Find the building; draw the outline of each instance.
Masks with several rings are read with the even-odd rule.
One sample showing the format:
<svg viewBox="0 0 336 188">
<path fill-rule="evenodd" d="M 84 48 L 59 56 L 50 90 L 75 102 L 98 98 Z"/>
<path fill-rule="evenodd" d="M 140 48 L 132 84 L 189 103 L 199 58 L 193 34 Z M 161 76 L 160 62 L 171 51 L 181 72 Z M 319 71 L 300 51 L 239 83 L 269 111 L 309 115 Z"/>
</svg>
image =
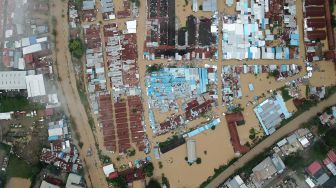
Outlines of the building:
<svg viewBox="0 0 336 188">
<path fill-rule="evenodd" d="M 276 128 L 281 122 L 284 119 L 288 119 L 292 114 L 288 112 L 288 110 L 282 97 L 278 92 L 276 95 L 272 97 L 267 99 L 263 102 L 254 108 L 254 111 L 266 135 L 269 135 L 275 132 Z"/>
<path fill-rule="evenodd" d="M 66 137 L 68 134 L 68 129 L 67 122 L 63 119 L 61 119 L 61 120 L 53 122 L 50 122 L 48 125 L 48 140 L 51 141 L 59 140 Z"/>
<path fill-rule="evenodd" d="M 276 154 L 274 154 L 274 155 L 265 159 L 255 167 L 252 169 L 252 173 L 253 172 L 251 176 L 253 184 L 258 188 L 262 186 L 265 182 L 266 181 L 274 177 L 275 175 L 280 174 L 284 171 L 285 167 L 284 163 L 283 162 L 280 157 Z"/>
<path fill-rule="evenodd" d="M 311 165 L 310 164 L 306 170 L 308 173 L 310 175 L 316 180 L 318 185 L 322 185 L 329 180 L 329 177 L 324 170 L 321 165 L 318 161 L 313 162 Z"/>
<path fill-rule="evenodd" d="M 61 188 L 59 186 L 55 185 L 52 184 L 45 181 L 42 181 L 40 188 Z"/>
<path fill-rule="evenodd" d="M 66 184 L 66 187 L 64 188 L 84 188 L 85 186 L 83 184 L 82 177 L 76 174 L 72 173 L 69 174 Z"/>
<path fill-rule="evenodd" d="M 46 95 L 46 91 L 44 82 L 43 75 L 41 74 L 37 75 L 30 75 L 26 76 L 26 81 L 28 97 L 35 97 L 42 96 Z"/>
<path fill-rule="evenodd" d="M 188 139 L 190 140 L 187 140 L 187 153 L 188 163 L 192 163 L 196 161 L 197 157 L 196 150 L 196 141 L 192 139 Z"/>
<path fill-rule="evenodd" d="M 225 181 L 225 186 L 228 188 L 247 188 L 246 184 L 244 182 L 239 175 L 236 175 L 236 176 L 226 182 Z"/>
<path fill-rule="evenodd" d="M 245 121 L 242 113 L 240 112 L 236 112 L 238 113 L 234 113 L 228 114 L 225 116 L 229 130 L 230 136 L 230 140 L 233 147 L 234 152 L 239 155 L 242 154 L 243 154 L 249 151 L 249 148 L 241 144 L 238 132 L 236 126 L 239 126 L 245 124 Z"/>
<path fill-rule="evenodd" d="M 13 112 L 7 112 L 5 113 L 0 113 L 0 120 L 8 120 L 12 119 L 12 116 Z"/>
<path fill-rule="evenodd" d="M 131 20 L 133 21 L 127 21 L 126 23 L 127 29 L 127 33 L 136 33 L 137 21 L 135 20 Z"/>
<path fill-rule="evenodd" d="M 27 89 L 26 80 L 26 71 L 0 71 L 0 90 L 20 90 Z"/>
<path fill-rule="evenodd" d="M 217 11 L 217 0 L 203 0 L 203 6 L 202 4 L 203 10 L 204 11 L 209 11 L 213 12 Z"/>
<path fill-rule="evenodd" d="M 114 168 L 113 164 L 109 164 L 111 165 L 107 165 L 103 167 L 103 171 L 106 177 L 110 177 L 111 174 L 115 172 L 116 172 Z"/>
</svg>

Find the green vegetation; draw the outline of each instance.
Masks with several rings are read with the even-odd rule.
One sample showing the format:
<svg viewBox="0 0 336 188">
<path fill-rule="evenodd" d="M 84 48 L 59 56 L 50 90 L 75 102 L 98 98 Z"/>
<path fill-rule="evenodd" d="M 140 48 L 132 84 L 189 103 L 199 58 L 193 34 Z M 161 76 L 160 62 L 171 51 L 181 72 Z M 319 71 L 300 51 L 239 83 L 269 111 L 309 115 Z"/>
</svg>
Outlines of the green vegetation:
<svg viewBox="0 0 336 188">
<path fill-rule="evenodd" d="M 301 154 L 300 153 L 296 153 L 285 157 L 284 162 L 287 167 L 293 170 L 297 170 L 304 169 L 306 166 L 304 162 L 304 160 Z"/>
<path fill-rule="evenodd" d="M 11 155 L 9 161 L 7 169 L 7 173 L 8 177 L 14 177 L 25 178 L 29 178 L 32 182 L 36 177 L 39 172 L 40 172 L 43 167 L 43 165 L 44 164 L 40 163 L 33 165 L 31 165 L 27 163 L 23 160 L 14 155 Z"/>
<path fill-rule="evenodd" d="M 153 164 L 151 162 L 147 163 L 144 167 L 144 170 L 147 177 L 152 177 L 153 176 L 154 168 Z"/>
<path fill-rule="evenodd" d="M 124 177 L 120 176 L 118 176 L 118 177 L 112 180 L 108 178 L 106 178 L 107 184 L 108 182 L 109 187 L 113 187 L 112 186 L 116 188 L 128 188 L 128 185 Z"/>
<path fill-rule="evenodd" d="M 240 106 L 238 106 L 233 109 L 231 111 L 235 113 L 239 112 L 243 112 L 244 110 L 245 109 Z"/>
<path fill-rule="evenodd" d="M 37 103 L 33 103 L 31 102 L 26 98 L 22 96 L 17 96 L 13 97 L 3 96 L 4 97 L 0 97 L 0 112 L 20 111 L 26 111 L 43 109 L 45 107 L 42 105 Z"/>
<path fill-rule="evenodd" d="M 285 102 L 293 98 L 289 95 L 289 93 L 288 88 L 284 86 L 285 87 L 282 87 L 280 88 L 281 94 Z"/>
<path fill-rule="evenodd" d="M 239 159 L 237 158 L 233 158 L 233 159 L 229 161 L 226 165 L 222 165 L 217 169 L 216 167 L 214 170 L 214 174 L 213 176 L 209 176 L 207 180 L 203 182 L 200 186 L 200 188 L 204 188 L 215 178 L 222 172 L 224 171 L 231 165 Z"/>
<path fill-rule="evenodd" d="M 160 65 L 156 64 L 152 65 L 151 66 L 149 65 L 146 66 L 146 71 L 147 73 L 151 73 L 156 72 L 162 69 L 163 68 L 161 64 Z"/>
<path fill-rule="evenodd" d="M 133 148 L 129 149 L 127 152 L 128 156 L 134 156 L 136 154 L 136 150 Z"/>
<path fill-rule="evenodd" d="M 201 5 L 199 5 L 199 10 L 203 10 L 203 6 Z"/>
<path fill-rule="evenodd" d="M 96 143 L 95 145 L 98 152 L 98 156 L 101 162 L 103 162 L 103 164 L 107 164 L 111 163 L 112 160 L 111 159 L 109 156 L 103 154 L 101 149 L 100 149 L 98 144 Z"/>
<path fill-rule="evenodd" d="M 257 130 L 256 132 L 255 128 L 251 128 L 249 131 L 250 134 L 249 137 L 252 141 L 253 140 L 256 138 Z"/>
<path fill-rule="evenodd" d="M 81 10 L 82 6 L 83 0 L 75 0 L 75 5 L 78 10 Z"/>
<path fill-rule="evenodd" d="M 198 157 L 196 160 L 196 164 L 201 164 L 202 162 L 201 158 Z"/>
<path fill-rule="evenodd" d="M 275 70 L 269 73 L 270 78 L 271 77 L 273 77 L 278 78 L 280 74 L 281 73 L 277 70 Z"/>
<path fill-rule="evenodd" d="M 83 55 L 85 51 L 84 45 L 83 44 L 80 38 L 75 38 L 77 39 L 72 39 L 69 41 L 69 45 L 68 46 L 70 51 L 72 55 L 73 56 L 78 59 L 80 59 Z"/>
<path fill-rule="evenodd" d="M 170 186 L 168 178 L 164 176 L 166 175 L 162 174 L 162 185 L 164 185 L 168 188 L 170 188 Z"/>
<path fill-rule="evenodd" d="M 185 6 L 187 6 L 189 2 L 188 0 L 185 0 Z"/>
<path fill-rule="evenodd" d="M 159 182 L 155 179 L 151 178 L 150 181 L 149 181 L 147 186 L 145 187 L 148 188 L 161 188 L 161 186 Z"/>
<path fill-rule="evenodd" d="M 334 149 L 336 149 L 336 129 L 332 129 L 334 128 L 327 130 L 324 136 L 322 137 L 325 142 L 325 144 L 329 146 Z"/>
<path fill-rule="evenodd" d="M 136 6 L 139 7 L 140 7 L 141 3 L 140 5 L 140 0 L 130 0 L 133 4 L 134 2 Z"/>
<path fill-rule="evenodd" d="M 158 164 L 159 165 L 159 169 L 162 169 L 163 167 L 163 165 L 161 161 L 159 161 Z"/>
</svg>

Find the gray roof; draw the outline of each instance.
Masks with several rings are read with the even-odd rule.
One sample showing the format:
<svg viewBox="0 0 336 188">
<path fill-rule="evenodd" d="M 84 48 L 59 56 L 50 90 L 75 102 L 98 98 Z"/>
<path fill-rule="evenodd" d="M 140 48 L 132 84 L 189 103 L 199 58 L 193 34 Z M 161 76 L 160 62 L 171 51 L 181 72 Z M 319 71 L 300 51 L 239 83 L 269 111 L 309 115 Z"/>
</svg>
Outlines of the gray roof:
<svg viewBox="0 0 336 188">
<path fill-rule="evenodd" d="M 101 9 L 102 13 L 113 12 L 114 5 L 113 4 L 112 0 L 101 0 L 102 10 Z"/>
<path fill-rule="evenodd" d="M 81 179 L 82 181 L 82 177 L 76 174 L 72 173 L 70 173 L 68 177 L 67 183 L 66 184 L 66 188 L 84 188 L 84 186 L 79 185 L 82 183 Z"/>
<path fill-rule="evenodd" d="M 272 161 L 270 157 L 268 157 L 265 159 L 260 163 L 252 169 L 253 173 L 257 178 L 259 181 L 263 181 L 269 178 L 275 174 L 276 172 L 277 174 L 277 170 Z"/>
<path fill-rule="evenodd" d="M 203 3 L 203 11 L 210 11 L 214 12 L 217 11 L 217 0 L 204 0 Z"/>
<path fill-rule="evenodd" d="M 321 175 L 317 180 L 318 184 L 321 185 L 322 185 L 329 180 L 329 176 L 325 173 Z"/>
<path fill-rule="evenodd" d="M 26 71 L 0 71 L 0 90 L 14 90 L 27 89 L 25 76 L 27 75 Z"/>
<path fill-rule="evenodd" d="M 90 10 L 95 9 L 95 0 L 85 0 L 87 1 L 83 1 L 83 5 L 82 10 Z"/>
</svg>

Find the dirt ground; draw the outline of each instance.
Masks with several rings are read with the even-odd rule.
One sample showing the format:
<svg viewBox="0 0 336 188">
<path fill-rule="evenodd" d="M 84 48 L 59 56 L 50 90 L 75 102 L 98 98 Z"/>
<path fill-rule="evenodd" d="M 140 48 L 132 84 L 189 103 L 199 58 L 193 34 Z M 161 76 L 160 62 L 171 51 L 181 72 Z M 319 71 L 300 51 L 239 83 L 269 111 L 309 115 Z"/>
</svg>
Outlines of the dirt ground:
<svg viewBox="0 0 336 188">
<path fill-rule="evenodd" d="M 6 183 L 6 188 L 29 188 L 31 183 L 29 179 L 19 178 L 13 177 L 15 178 L 10 178 L 7 184 Z"/>
</svg>

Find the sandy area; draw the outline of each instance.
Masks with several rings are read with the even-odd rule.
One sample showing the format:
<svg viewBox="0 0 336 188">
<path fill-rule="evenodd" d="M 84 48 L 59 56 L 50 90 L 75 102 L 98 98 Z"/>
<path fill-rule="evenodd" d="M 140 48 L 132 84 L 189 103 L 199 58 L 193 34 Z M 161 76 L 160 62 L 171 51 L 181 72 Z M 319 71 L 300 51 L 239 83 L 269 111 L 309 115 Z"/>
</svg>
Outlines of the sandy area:
<svg viewBox="0 0 336 188">
<path fill-rule="evenodd" d="M 29 179 L 19 178 L 13 177 L 12 179 L 11 177 L 6 185 L 6 188 L 29 188 L 31 183 Z"/>
</svg>

